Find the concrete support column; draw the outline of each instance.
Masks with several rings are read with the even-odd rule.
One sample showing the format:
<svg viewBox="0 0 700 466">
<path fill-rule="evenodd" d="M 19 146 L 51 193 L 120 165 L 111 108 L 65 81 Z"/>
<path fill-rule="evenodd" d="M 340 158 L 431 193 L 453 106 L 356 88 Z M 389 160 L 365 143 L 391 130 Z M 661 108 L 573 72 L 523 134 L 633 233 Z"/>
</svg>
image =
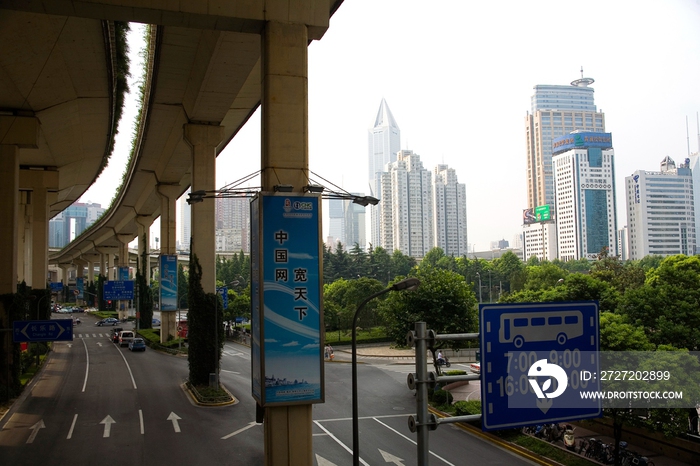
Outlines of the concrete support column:
<svg viewBox="0 0 700 466">
<path fill-rule="evenodd" d="M 17 146 L 10 146 L 0 145 L 0 172 L 2 179 L 0 183 L 0 209 L 3 213 L 4 220 L 0 224 L 0 256 L 3 266 L 0 267 L 0 294 L 12 293 L 16 292 L 17 278 L 17 245 L 18 237 L 17 226 L 19 214 L 19 169 L 19 152 Z"/>
<path fill-rule="evenodd" d="M 184 128 L 184 136 L 192 148 L 192 191 L 215 191 L 216 175 L 216 148 L 223 139 L 223 127 L 217 126 L 186 124 Z M 192 247 L 191 252 L 196 255 L 202 268 L 202 287 L 205 293 L 215 293 L 216 289 L 215 256 L 215 204 L 214 199 L 210 198 L 191 205 L 192 212 L 191 217 Z"/>
<path fill-rule="evenodd" d="M 115 254 L 110 252 L 106 254 L 107 260 L 107 280 L 112 281 L 116 280 L 115 259 Z"/>
<path fill-rule="evenodd" d="M 106 278 L 107 279 L 106 271 L 105 267 L 106 261 L 105 253 L 104 253 L 100 251 L 100 265 L 99 270 L 100 270 L 99 274 Z"/>
<path fill-rule="evenodd" d="M 162 185 L 158 185 L 158 190 L 161 200 L 160 237 L 160 248 L 161 254 L 175 254 L 177 249 L 176 238 L 177 225 L 176 220 L 176 206 L 178 197 L 181 193 L 181 187 L 178 185 Z M 211 153 L 213 158 L 215 164 L 215 153 Z"/>
<path fill-rule="evenodd" d="M 151 218 L 146 216 L 139 216 L 136 220 L 138 227 L 138 249 L 137 268 L 145 275 L 148 282 L 150 282 L 151 273 L 150 258 L 150 228 L 152 224 Z M 146 264 L 142 264 L 141 261 L 146 252 Z"/>
<path fill-rule="evenodd" d="M 308 185 L 308 95 L 307 62 L 308 32 L 306 25 L 274 22 L 268 22 L 263 32 L 262 49 L 262 191 L 273 191 L 274 185 L 283 184 L 293 185 L 295 192 L 301 192 L 303 186 Z M 264 426 L 265 466 L 281 466 L 310 465 L 314 463 L 312 448 L 312 405 L 301 405 L 266 408 Z"/>
<path fill-rule="evenodd" d="M 94 262 L 92 259 L 88 259 L 87 262 L 87 274 L 86 278 L 88 282 L 93 282 L 95 281 L 94 276 Z"/>
<path fill-rule="evenodd" d="M 117 239 L 119 240 L 120 244 L 118 248 L 118 267 L 129 267 L 129 252 L 128 245 L 132 238 L 128 235 L 117 235 Z M 128 305 L 130 300 L 119 300 L 117 304 L 118 316 L 119 319 L 124 319 L 128 317 L 129 311 Z M 118 273 L 116 273 L 116 279 L 121 279 Z"/>
<path fill-rule="evenodd" d="M 49 211 L 50 199 L 54 197 L 58 189 L 58 171 L 46 169 L 35 169 L 31 168 L 20 170 L 20 185 L 21 193 L 26 196 L 26 226 L 28 230 L 25 233 L 25 248 L 28 253 L 24 271 L 25 280 L 35 289 L 42 289 L 46 288 L 48 269 L 48 242 L 49 220 L 48 215 Z"/>
<path fill-rule="evenodd" d="M 86 266 L 88 262 L 82 259 L 75 259 L 74 258 L 73 263 L 76 269 L 76 277 L 79 278 L 84 278 L 85 265 Z"/>
<path fill-rule="evenodd" d="M 17 229 L 19 205 L 19 148 L 37 148 L 39 126 L 37 118 L 29 117 L 0 116 L 0 211 L 4 217 L 0 223 L 0 294 L 15 293 L 18 281 L 17 269 L 18 261 L 18 238 Z M 4 309 L 0 309 L 0 318 L 3 317 Z"/>
</svg>

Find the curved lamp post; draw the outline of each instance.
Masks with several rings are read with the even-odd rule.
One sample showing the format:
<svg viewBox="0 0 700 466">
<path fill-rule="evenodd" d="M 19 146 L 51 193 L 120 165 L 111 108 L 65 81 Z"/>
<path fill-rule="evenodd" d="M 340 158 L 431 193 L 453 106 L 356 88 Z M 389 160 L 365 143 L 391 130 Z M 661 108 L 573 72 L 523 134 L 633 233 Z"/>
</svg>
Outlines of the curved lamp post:
<svg viewBox="0 0 700 466">
<path fill-rule="evenodd" d="M 353 466 L 359 466 L 359 441 L 357 381 L 357 371 L 356 336 L 357 320 L 360 312 L 369 301 L 390 291 L 412 290 L 416 289 L 421 282 L 416 278 L 408 278 L 394 284 L 391 286 L 371 295 L 363 300 L 358 307 L 354 315 L 352 323 L 352 406 L 353 450 Z"/>
</svg>

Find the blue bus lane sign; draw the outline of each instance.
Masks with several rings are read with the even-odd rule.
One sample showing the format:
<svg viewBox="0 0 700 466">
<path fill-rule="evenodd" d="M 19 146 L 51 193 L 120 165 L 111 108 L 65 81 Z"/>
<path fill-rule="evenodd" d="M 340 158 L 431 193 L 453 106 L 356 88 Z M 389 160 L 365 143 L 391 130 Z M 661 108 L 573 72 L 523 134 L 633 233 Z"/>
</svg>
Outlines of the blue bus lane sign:
<svg viewBox="0 0 700 466">
<path fill-rule="evenodd" d="M 597 301 L 578 302 L 495 304 L 483 304 L 479 305 L 481 339 L 482 401 L 482 430 L 492 430 L 555 422 L 559 422 L 598 417 L 602 415 L 601 400 L 588 394 L 600 391 L 599 380 L 585 380 L 581 375 L 586 371 L 597 373 L 599 365 L 599 306 Z"/>
</svg>

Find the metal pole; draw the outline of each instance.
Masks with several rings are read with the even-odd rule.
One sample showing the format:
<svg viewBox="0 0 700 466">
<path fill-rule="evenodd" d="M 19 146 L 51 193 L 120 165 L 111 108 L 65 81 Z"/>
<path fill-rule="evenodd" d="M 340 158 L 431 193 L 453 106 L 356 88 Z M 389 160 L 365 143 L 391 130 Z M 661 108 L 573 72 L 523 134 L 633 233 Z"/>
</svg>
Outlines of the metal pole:
<svg viewBox="0 0 700 466">
<path fill-rule="evenodd" d="M 425 322 L 415 322 L 416 344 L 416 379 L 417 385 L 416 391 L 417 409 L 417 457 L 419 466 L 427 466 L 429 457 L 428 412 L 428 394 L 427 347 L 426 340 L 427 334 Z"/>
</svg>

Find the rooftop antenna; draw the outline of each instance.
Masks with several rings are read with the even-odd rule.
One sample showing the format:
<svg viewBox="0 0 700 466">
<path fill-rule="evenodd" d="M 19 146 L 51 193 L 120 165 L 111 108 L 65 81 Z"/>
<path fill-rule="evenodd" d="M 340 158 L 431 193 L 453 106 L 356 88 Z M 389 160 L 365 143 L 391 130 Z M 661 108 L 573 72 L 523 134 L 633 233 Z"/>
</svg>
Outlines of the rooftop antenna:
<svg viewBox="0 0 700 466">
<path fill-rule="evenodd" d="M 688 118 L 686 115 L 686 124 L 687 142 L 687 146 L 688 156 L 692 155 L 691 154 L 690 150 L 689 133 L 688 122 Z"/>
<path fill-rule="evenodd" d="M 594 83 L 594 79 L 592 78 L 585 78 L 583 74 L 583 68 L 581 65 L 581 78 L 573 81 L 570 83 L 572 86 L 579 87 L 587 87 L 593 83 Z"/>
</svg>

